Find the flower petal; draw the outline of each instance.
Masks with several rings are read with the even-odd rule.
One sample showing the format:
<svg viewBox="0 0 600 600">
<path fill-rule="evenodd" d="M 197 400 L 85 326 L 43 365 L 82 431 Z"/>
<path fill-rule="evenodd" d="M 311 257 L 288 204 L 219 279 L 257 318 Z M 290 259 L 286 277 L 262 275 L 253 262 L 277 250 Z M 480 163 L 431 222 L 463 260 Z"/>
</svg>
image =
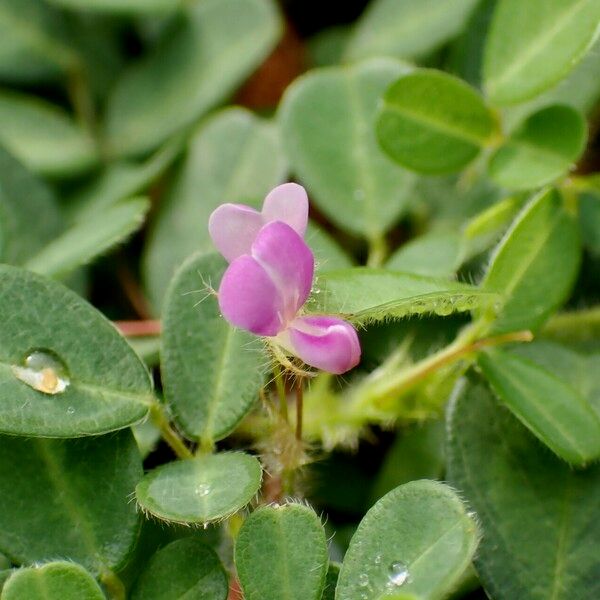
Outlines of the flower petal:
<svg viewBox="0 0 600 600">
<path fill-rule="evenodd" d="M 263 226 L 252 246 L 252 255 L 267 272 L 283 298 L 284 310 L 284 318 L 287 322 L 292 320 L 306 300 L 310 292 L 312 284 L 314 271 L 314 257 L 309 247 L 294 229 L 282 222 L 276 221 Z"/>
<path fill-rule="evenodd" d="M 252 256 L 244 255 L 233 261 L 225 272 L 221 281 L 218 296 L 221 313 L 233 325 L 247 330 L 257 335 L 274 336 L 284 327 L 283 318 L 283 297 L 264 268 Z"/>
<path fill-rule="evenodd" d="M 220 206 L 210 215 L 208 227 L 210 235 L 216 247 L 229 263 L 245 254 L 250 254 L 252 244 L 263 224 L 263 218 L 261 213 L 246 205 L 226 203 Z"/>
<path fill-rule="evenodd" d="M 360 362 L 361 350 L 357 332 L 351 324 L 339 318 L 327 316 L 304 316 L 296 319 L 291 323 L 287 331 L 289 342 L 294 353 L 307 364 L 316 368 L 335 374 L 341 374 L 356 366 Z"/>
<path fill-rule="evenodd" d="M 308 218 L 308 198 L 305 189 L 301 186 L 295 183 L 286 183 L 275 188 L 266 196 L 263 206 L 262 212 L 264 224 L 266 224 L 272 221 L 280 221 L 288 225 L 297 232 L 300 236 L 304 236 L 306 230 Z"/>
</svg>

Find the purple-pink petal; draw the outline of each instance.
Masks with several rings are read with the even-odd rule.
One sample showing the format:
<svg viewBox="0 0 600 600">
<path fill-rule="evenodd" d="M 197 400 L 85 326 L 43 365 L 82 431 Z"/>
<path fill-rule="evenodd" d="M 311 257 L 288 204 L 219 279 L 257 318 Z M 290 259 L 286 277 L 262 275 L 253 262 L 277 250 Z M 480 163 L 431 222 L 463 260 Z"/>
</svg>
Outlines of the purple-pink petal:
<svg viewBox="0 0 600 600">
<path fill-rule="evenodd" d="M 218 294 L 220 310 L 224 317 L 232 324 L 258 335 L 267 336 L 275 336 L 284 327 L 283 316 L 284 307 L 282 295 L 263 266 L 251 256 L 245 255 L 233 261 L 223 275 Z"/>
<path fill-rule="evenodd" d="M 208 227 L 210 235 L 216 247 L 229 263 L 245 254 L 250 254 L 252 244 L 263 225 L 263 217 L 259 212 L 245 205 L 228 203 L 220 206 L 210 215 Z"/>
<path fill-rule="evenodd" d="M 288 225 L 297 232 L 300 236 L 304 236 L 306 230 L 308 218 L 308 198 L 305 189 L 301 186 L 295 183 L 285 183 L 275 188 L 269 193 L 265 199 L 262 210 L 263 220 L 265 224 L 272 221 L 280 221 Z"/>
<path fill-rule="evenodd" d="M 297 232 L 289 226 L 279 221 L 275 221 L 264 226 L 260 231 L 251 249 L 252 256 L 267 272 L 282 298 L 284 307 L 284 321 L 291 321 L 305 302 L 310 292 L 312 284 L 314 271 L 314 257 L 311 250 Z"/>
<path fill-rule="evenodd" d="M 289 326 L 287 332 L 290 345 L 295 354 L 307 364 L 316 368 L 335 374 L 342 374 L 356 366 L 360 362 L 361 350 L 357 332 L 351 324 L 339 318 L 328 316 L 303 316 L 295 319 Z"/>
</svg>

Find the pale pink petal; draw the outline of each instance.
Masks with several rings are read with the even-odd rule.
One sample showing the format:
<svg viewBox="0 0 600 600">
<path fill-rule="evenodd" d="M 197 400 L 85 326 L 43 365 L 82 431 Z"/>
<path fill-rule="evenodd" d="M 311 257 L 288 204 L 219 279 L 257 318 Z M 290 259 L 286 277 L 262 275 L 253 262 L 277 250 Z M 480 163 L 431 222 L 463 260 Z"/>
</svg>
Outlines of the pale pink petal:
<svg viewBox="0 0 600 600">
<path fill-rule="evenodd" d="M 210 235 L 216 247 L 229 263 L 245 254 L 250 254 L 252 244 L 263 224 L 263 217 L 259 212 L 246 205 L 228 203 L 220 206 L 210 215 L 208 227 Z"/>
<path fill-rule="evenodd" d="M 261 336 L 275 336 L 284 326 L 282 318 L 284 308 L 282 295 L 273 282 L 270 276 L 256 260 L 250 256 L 244 255 L 233 261 L 223 275 L 218 294 L 219 304 L 221 312 L 227 321 L 236 326 Z"/>
<path fill-rule="evenodd" d="M 279 291 L 283 299 L 284 309 L 284 317 L 286 321 L 293 319 L 306 300 L 310 292 L 312 284 L 314 271 L 314 257 L 310 249 L 298 233 L 289 226 L 279 221 L 275 221 L 264 226 L 260 231 L 252 247 L 252 257 L 258 261 L 268 274 Z"/>
<path fill-rule="evenodd" d="M 301 186 L 295 183 L 285 183 L 273 189 L 267 196 L 264 202 L 262 210 L 263 219 L 265 224 L 274 221 L 280 221 L 288 225 L 297 232 L 300 236 L 304 236 L 306 230 L 308 218 L 308 198 L 305 189 Z"/>
<path fill-rule="evenodd" d="M 307 364 L 316 368 L 335 374 L 341 374 L 353 368 L 360 362 L 361 350 L 357 332 L 351 324 L 341 319 L 328 316 L 305 316 L 296 318 L 290 325 L 287 332 L 290 345 L 295 354 Z"/>
</svg>

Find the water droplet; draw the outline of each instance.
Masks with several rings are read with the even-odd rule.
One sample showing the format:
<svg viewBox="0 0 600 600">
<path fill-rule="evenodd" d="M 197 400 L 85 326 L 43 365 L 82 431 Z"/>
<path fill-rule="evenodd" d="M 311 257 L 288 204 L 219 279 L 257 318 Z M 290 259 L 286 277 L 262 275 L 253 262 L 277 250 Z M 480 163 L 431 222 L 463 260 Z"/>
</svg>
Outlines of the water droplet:
<svg viewBox="0 0 600 600">
<path fill-rule="evenodd" d="M 410 575 L 407 566 L 403 563 L 398 561 L 394 561 L 390 566 L 388 579 L 390 587 L 399 587 L 409 580 Z"/>
<path fill-rule="evenodd" d="M 75 408 L 73 406 L 69 406 L 67 409 L 67 414 L 72 415 L 75 413 Z"/>
<path fill-rule="evenodd" d="M 377 554 L 374 559 L 374 563 L 377 565 L 381 564 L 382 560 L 382 556 L 381 554 Z"/>
<path fill-rule="evenodd" d="M 369 584 L 369 578 L 367 574 L 365 573 L 361 573 L 363 574 L 360 574 L 358 579 L 358 583 L 360 587 L 367 587 Z"/>
<path fill-rule="evenodd" d="M 202 497 L 204 497 L 208 495 L 211 491 L 211 489 L 210 485 L 205 483 L 201 483 L 196 486 L 195 491 L 195 495 Z"/>
<path fill-rule="evenodd" d="M 12 365 L 12 371 L 15 377 L 32 388 L 43 393 L 52 395 L 61 393 L 67 388 L 70 383 L 68 372 L 66 367 L 62 360 L 54 353 L 48 350 L 35 350 L 28 353 L 22 365 Z"/>
<path fill-rule="evenodd" d="M 472 519 L 476 519 L 477 517 L 477 513 L 474 511 L 469 511 L 468 513 L 467 511 L 467 516 Z"/>
</svg>

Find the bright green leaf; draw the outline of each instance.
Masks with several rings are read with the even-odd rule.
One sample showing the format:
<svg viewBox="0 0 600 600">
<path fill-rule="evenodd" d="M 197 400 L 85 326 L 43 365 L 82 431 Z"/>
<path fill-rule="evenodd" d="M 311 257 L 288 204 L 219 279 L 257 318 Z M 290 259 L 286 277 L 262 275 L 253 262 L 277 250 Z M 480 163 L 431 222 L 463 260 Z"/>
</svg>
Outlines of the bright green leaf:
<svg viewBox="0 0 600 600">
<path fill-rule="evenodd" d="M 213 210 L 221 204 L 227 202 L 259 205 L 270 190 L 283 180 L 287 166 L 283 157 L 277 129 L 272 123 L 262 120 L 245 109 L 233 108 L 219 112 L 205 122 L 191 138 L 186 158 L 167 193 L 151 232 L 143 260 L 146 285 L 153 305 L 158 312 L 169 283 L 177 267 L 191 254 L 197 251 L 209 251 L 215 249 L 208 233 L 208 219 Z"/>
<path fill-rule="evenodd" d="M 236 540 L 235 561 L 238 575 L 246 600 L 321 600 L 325 583 L 328 565 L 328 556 L 325 532 L 319 518 L 313 510 L 306 506 L 292 503 L 285 505 L 275 505 L 262 507 L 253 512 L 243 525 Z"/>
<path fill-rule="evenodd" d="M 0 121 L 2 125 L 0 132 L 0 141 L 13 154 L 32 170 L 48 176 L 61 177 L 77 175 L 94 167 L 98 160 L 97 151 L 92 137 L 86 132 L 61 108 L 36 97 L 10 91 L 1 91 L 0 96 Z"/>
<path fill-rule="evenodd" d="M 492 22 L 485 50 L 483 71 L 486 92 L 492 102 L 501 105 L 517 103 L 529 99 L 555 84 L 568 73 L 583 57 L 595 39 L 600 21 L 600 3 L 593 0 L 499 0 Z"/>
<path fill-rule="evenodd" d="M 372 124 L 379 100 L 386 87 L 408 69 L 405 65 L 392 59 L 376 59 L 352 66 L 313 70 L 293 83 L 284 96 L 279 112 L 283 143 L 293 170 L 310 191 L 312 200 L 334 223 L 351 232 L 371 238 L 378 238 L 393 225 L 406 209 L 414 180 L 410 174 L 396 166 L 380 149 L 375 138 Z"/>
<path fill-rule="evenodd" d="M 483 530 L 483 536 L 475 560 L 477 571 L 488 595 L 497 600 L 566 600 L 594 598 L 600 596 L 600 558 L 595 550 L 600 533 L 600 522 L 597 514 L 600 491 L 600 468 L 595 466 L 583 471 L 576 471 L 549 452 L 506 410 L 498 406 L 487 387 L 478 380 L 463 381 L 457 390 L 450 409 L 448 429 L 449 482 L 457 488 L 476 512 Z"/>
<path fill-rule="evenodd" d="M 111 152 L 118 156 L 137 154 L 152 150 L 174 133 L 188 127 L 209 109 L 231 93 L 260 63 L 272 48 L 279 34 L 279 18 L 271 0 L 204 0 L 187 6 L 173 27 L 169 27 L 155 49 L 125 72 L 114 89 L 108 101 L 106 124 L 107 143 Z"/>
<path fill-rule="evenodd" d="M 185 598 L 191 600 L 226 600 L 228 595 L 228 584 L 226 575 L 218 557 L 212 549 L 195 537 L 187 537 L 171 543 L 154 554 L 137 581 L 131 596 L 132 600 L 181 600 Z"/>
<path fill-rule="evenodd" d="M 3 292 L 0 296 L 0 314 L 11 315 L 0 322 L 0 432 L 20 435 L 51 437 L 76 437 L 103 433 L 123 428 L 143 418 L 153 397 L 151 380 L 143 364 L 110 322 L 79 296 L 60 284 L 21 269 L 2 265 L 0 271 Z"/>
<path fill-rule="evenodd" d="M 478 0 L 453 0 L 449 1 L 431 0 L 375 0 L 369 4 L 365 13 L 358 22 L 349 43 L 346 55 L 347 59 L 354 60 L 374 56 L 388 55 L 400 58 L 414 58 L 429 53 L 460 32 Z"/>
<path fill-rule="evenodd" d="M 32 563 L 59 557 L 79 562 L 95 574 L 120 566 L 124 562 L 136 540 L 138 529 L 138 516 L 130 497 L 142 473 L 141 459 L 133 437 L 128 430 L 111 435 L 75 440 L 26 439 L 8 436 L 0 436 L 0 549 L 17 563 Z"/>
<path fill-rule="evenodd" d="M 74 224 L 59 237 L 52 241 L 26 262 L 26 268 L 49 277 L 62 279 L 77 267 L 87 264 L 110 249 L 122 242 L 140 227 L 143 223 L 150 204 L 146 198 L 136 198 L 120 202 L 106 208 L 99 214 L 85 218 Z"/>
<path fill-rule="evenodd" d="M 445 316 L 455 312 L 468 311 L 477 306 L 494 304 L 497 299 L 496 294 L 484 291 L 470 285 L 406 273 L 362 267 L 324 273 L 318 277 L 315 292 L 309 301 L 308 307 L 311 312 L 342 315 L 356 323 L 362 323 L 428 313 Z"/>
<path fill-rule="evenodd" d="M 37 566 L 16 571 L 5 584 L 2 593 L 2 600 L 106 600 L 103 592 L 92 576 L 82 567 L 76 564 L 68 562 L 51 562 Z"/>
<path fill-rule="evenodd" d="M 477 525 L 455 492 L 443 483 L 421 480 L 405 484 L 388 493 L 371 508 L 361 522 L 352 539 L 343 563 L 336 592 L 336 600 L 380 600 L 396 594 L 414 594 L 424 599 L 433 600 L 445 598 L 470 563 L 478 543 Z"/>
<path fill-rule="evenodd" d="M 142 509 L 159 518 L 169 521 L 183 523 L 207 523 L 224 519 L 247 505 L 258 491 L 261 483 L 262 471 L 259 461 L 251 455 L 239 452 L 225 452 L 211 455 L 199 455 L 192 459 L 182 460 L 161 466 L 148 473 L 136 487 L 136 497 Z"/>
<path fill-rule="evenodd" d="M 561 458 L 575 465 L 582 466 L 600 456 L 600 417 L 594 411 L 588 400 L 569 384 L 541 366 L 515 354 L 494 349 L 481 354 L 478 360 L 479 365 L 495 392 L 505 405 L 518 417 L 520 421 Z"/>
<path fill-rule="evenodd" d="M 427 174 L 440 174 L 458 171 L 476 157 L 480 151 L 490 140 L 495 130 L 494 118 L 478 93 L 464 82 L 446 73 L 429 69 L 421 69 L 397 79 L 385 92 L 376 125 L 378 139 L 383 149 L 398 163 L 412 170 Z"/>
<path fill-rule="evenodd" d="M 494 290 L 502 294 L 498 315 L 491 327 L 493 334 L 528 329 L 535 330 L 566 300 L 577 275 L 581 253 L 578 231 L 575 219 L 564 209 L 562 196 L 556 190 L 545 190 L 534 196 L 521 212 L 497 247 L 482 285 L 489 290 Z"/>
<path fill-rule="evenodd" d="M 161 367 L 165 397 L 175 420 L 187 436 L 208 445 L 230 433 L 253 405 L 263 384 L 267 359 L 262 343 L 256 336 L 231 326 L 220 314 L 217 298 L 207 288 L 207 284 L 217 289 L 227 263 L 217 254 L 191 256 L 176 275 L 166 297 L 161 355 Z"/>
<path fill-rule="evenodd" d="M 583 117 L 574 109 L 565 105 L 551 105 L 529 116 L 511 135 L 507 140 L 492 156 L 488 166 L 490 177 L 500 185 L 508 189 L 518 190 L 535 188 L 549 183 L 568 172 L 584 150 L 587 137 L 587 128 Z"/>
</svg>

